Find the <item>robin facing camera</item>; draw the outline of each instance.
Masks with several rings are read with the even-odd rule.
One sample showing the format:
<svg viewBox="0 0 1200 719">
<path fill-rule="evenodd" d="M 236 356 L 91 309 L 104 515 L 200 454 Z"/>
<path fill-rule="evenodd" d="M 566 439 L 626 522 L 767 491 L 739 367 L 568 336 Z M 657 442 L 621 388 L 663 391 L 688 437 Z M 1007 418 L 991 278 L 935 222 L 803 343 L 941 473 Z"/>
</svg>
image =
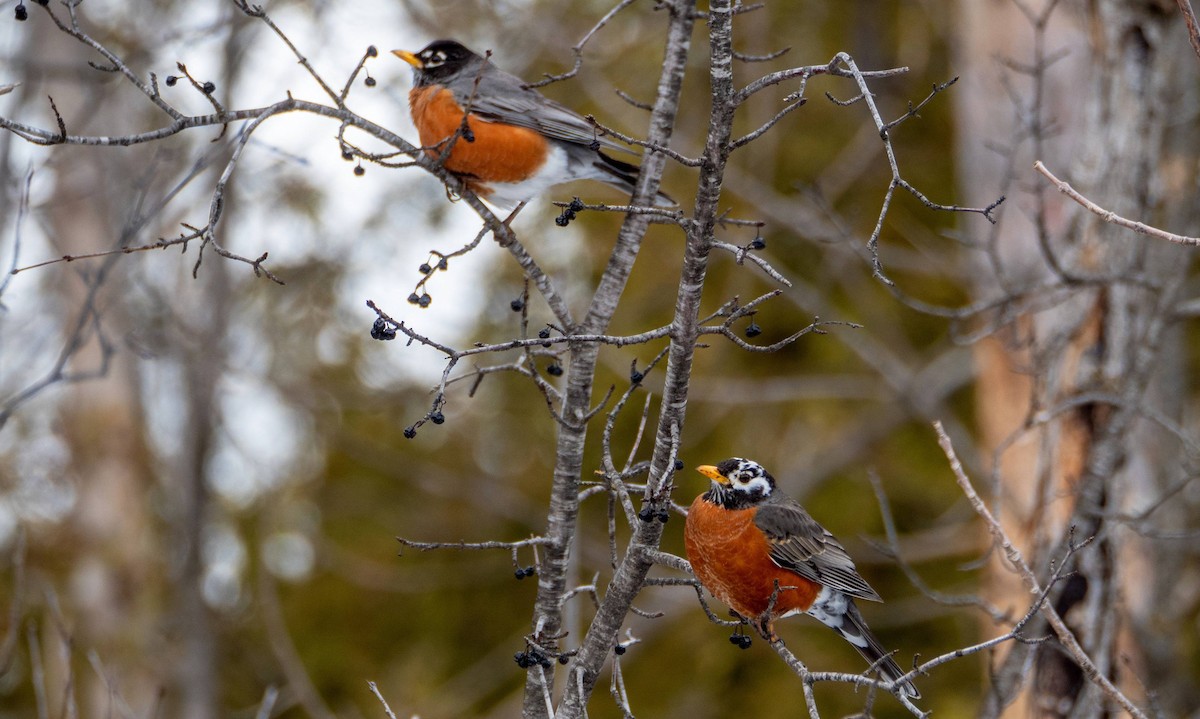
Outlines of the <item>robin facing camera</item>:
<svg viewBox="0 0 1200 719">
<path fill-rule="evenodd" d="M 771 474 L 755 461 L 732 457 L 715 466 L 700 466 L 696 470 L 713 480 L 709 491 L 697 497 L 689 509 L 685 527 L 685 550 L 697 578 L 714 596 L 755 627 L 768 642 L 778 640 L 772 624 L 778 619 L 804 612 L 836 631 L 889 681 L 895 681 L 906 674 L 869 630 L 853 600 L 881 601 L 880 597 L 859 574 L 844 547 L 794 500 L 778 490 Z M 921 696 L 911 682 L 902 683 L 899 690 L 913 699 Z"/>
<path fill-rule="evenodd" d="M 414 67 L 414 86 L 409 95 L 412 117 L 425 151 L 434 158 L 445 155 L 443 166 L 466 184 L 467 188 L 494 205 L 506 209 L 541 195 L 556 185 L 579 179 L 598 180 L 632 194 L 640 167 L 612 158 L 604 150 L 630 152 L 627 148 L 600 136 L 595 127 L 579 114 L 525 86 L 521 79 L 495 67 L 492 63 L 454 40 L 438 40 L 416 53 L 397 49 L 393 53 Z M 662 207 L 675 204 L 661 191 L 654 202 Z M 464 108 L 468 108 L 467 125 L 463 130 Z"/>
</svg>

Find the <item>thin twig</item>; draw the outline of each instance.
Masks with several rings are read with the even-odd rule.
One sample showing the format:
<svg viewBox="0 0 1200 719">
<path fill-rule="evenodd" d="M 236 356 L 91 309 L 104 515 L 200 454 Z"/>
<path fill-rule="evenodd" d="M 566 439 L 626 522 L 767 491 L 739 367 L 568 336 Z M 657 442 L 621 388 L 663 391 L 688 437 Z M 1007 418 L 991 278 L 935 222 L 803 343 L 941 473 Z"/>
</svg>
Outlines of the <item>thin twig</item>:
<svg viewBox="0 0 1200 719">
<path fill-rule="evenodd" d="M 1034 164 L 1034 169 L 1047 178 L 1061 192 L 1091 212 L 1097 215 L 1105 222 L 1129 229 L 1141 234 L 1166 240 L 1176 244 L 1191 246 L 1200 245 L 1200 238 L 1178 235 L 1135 221 L 1124 218 L 1111 211 L 1104 209 L 1081 194 L 1064 181 L 1056 177 L 1039 159 Z"/>
</svg>

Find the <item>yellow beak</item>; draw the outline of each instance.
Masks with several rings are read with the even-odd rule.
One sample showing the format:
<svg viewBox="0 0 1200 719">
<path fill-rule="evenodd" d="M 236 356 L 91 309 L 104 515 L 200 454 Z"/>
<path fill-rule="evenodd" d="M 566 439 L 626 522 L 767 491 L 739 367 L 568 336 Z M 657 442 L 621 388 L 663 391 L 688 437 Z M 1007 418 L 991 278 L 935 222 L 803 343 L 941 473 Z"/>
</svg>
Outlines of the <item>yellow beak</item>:
<svg viewBox="0 0 1200 719">
<path fill-rule="evenodd" d="M 424 66 L 422 61 L 414 53 L 404 50 L 393 50 L 392 53 L 414 67 L 420 69 Z"/>
<path fill-rule="evenodd" d="M 701 474 L 721 484 L 728 484 L 728 479 L 720 473 L 716 466 L 708 465 L 697 466 L 696 470 Z"/>
</svg>

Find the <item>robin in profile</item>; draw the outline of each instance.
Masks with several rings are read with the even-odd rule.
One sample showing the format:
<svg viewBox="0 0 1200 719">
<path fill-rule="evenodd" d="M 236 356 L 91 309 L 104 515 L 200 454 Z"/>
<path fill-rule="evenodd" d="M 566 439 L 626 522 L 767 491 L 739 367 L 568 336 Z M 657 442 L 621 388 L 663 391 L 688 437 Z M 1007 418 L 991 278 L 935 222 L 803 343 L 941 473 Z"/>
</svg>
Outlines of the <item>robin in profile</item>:
<svg viewBox="0 0 1200 719">
<path fill-rule="evenodd" d="M 869 630 L 854 600 L 883 601 L 861 576 L 843 546 L 793 499 L 778 490 L 771 474 L 755 461 L 732 457 L 715 466 L 699 466 L 698 471 L 712 480 L 710 490 L 696 498 L 689 510 L 685 527 L 686 553 L 696 576 L 711 593 L 749 623 L 768 641 L 778 640 L 773 625 L 775 620 L 801 613 L 808 614 L 840 634 L 890 682 L 906 674 Z M 899 690 L 914 699 L 920 696 L 912 682 L 903 682 Z"/>
<path fill-rule="evenodd" d="M 466 184 L 469 189 L 498 207 L 509 208 L 540 195 L 553 186 L 579 179 L 599 180 L 631 194 L 640 168 L 606 154 L 605 150 L 629 152 L 626 148 L 603 136 L 581 115 L 527 87 L 520 78 L 499 69 L 486 59 L 454 40 L 438 40 L 416 53 L 399 49 L 392 52 L 414 67 L 414 85 L 409 95 L 410 109 L 422 145 L 431 157 L 444 157 L 443 166 Z M 675 203 L 660 192 L 655 202 L 666 207 Z"/>
</svg>

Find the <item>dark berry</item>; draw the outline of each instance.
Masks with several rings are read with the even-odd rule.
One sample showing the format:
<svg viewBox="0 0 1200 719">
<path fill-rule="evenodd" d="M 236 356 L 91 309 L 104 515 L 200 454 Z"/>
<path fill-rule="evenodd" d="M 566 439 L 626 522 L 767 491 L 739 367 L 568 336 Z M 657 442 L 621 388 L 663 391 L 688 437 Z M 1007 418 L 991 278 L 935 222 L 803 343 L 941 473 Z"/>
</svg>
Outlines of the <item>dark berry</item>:
<svg viewBox="0 0 1200 719">
<path fill-rule="evenodd" d="M 360 164 L 355 167 L 353 171 L 354 175 L 359 176 L 363 176 L 365 173 L 365 168 Z"/>
<path fill-rule="evenodd" d="M 474 133 L 469 127 L 464 129 L 462 133 L 462 137 L 465 141 L 469 143 L 473 143 L 476 139 Z"/>
<path fill-rule="evenodd" d="M 749 648 L 752 644 L 752 640 L 750 636 L 746 635 L 741 635 L 739 644 L 739 648 L 744 650 Z"/>
<path fill-rule="evenodd" d="M 674 463 L 674 467 L 675 471 L 681 471 L 684 469 L 685 465 L 683 461 L 677 458 Z"/>
<path fill-rule="evenodd" d="M 655 512 L 652 507 L 646 505 L 638 513 L 638 518 L 643 522 L 651 522 L 655 517 Z"/>
<path fill-rule="evenodd" d="M 428 263 L 422 263 L 418 269 L 420 273 L 428 275 L 434 270 Z"/>
<path fill-rule="evenodd" d="M 354 156 L 352 152 L 348 149 L 344 149 L 341 154 L 342 159 L 348 161 L 353 160 Z"/>
<path fill-rule="evenodd" d="M 555 218 L 555 224 L 560 227 L 564 227 L 569 226 L 570 220 L 565 214 L 561 214 Z"/>
<path fill-rule="evenodd" d="M 566 654 L 558 656 L 558 662 L 563 665 L 565 665 L 569 662 L 570 658 Z"/>
<path fill-rule="evenodd" d="M 376 85 L 376 81 L 374 77 L 367 76 L 364 80 L 364 84 L 368 87 L 373 87 Z"/>
<path fill-rule="evenodd" d="M 572 212 L 578 212 L 583 210 L 585 206 L 582 200 L 578 197 L 574 197 L 567 208 Z"/>
<path fill-rule="evenodd" d="M 416 293 L 412 293 L 408 296 L 407 301 L 412 304 L 418 304 L 420 300 L 420 295 L 419 297 Z"/>
<path fill-rule="evenodd" d="M 597 140 L 594 139 L 589 145 L 589 149 L 593 151 L 599 151 L 601 147 L 601 143 Z"/>
<path fill-rule="evenodd" d="M 377 318 L 374 323 L 371 330 L 370 335 L 373 339 L 384 341 L 396 339 L 396 330 L 390 327 L 386 321 L 381 318 Z"/>
<path fill-rule="evenodd" d="M 760 326 L 753 322 L 747 326 L 745 330 L 745 334 L 748 338 L 752 338 L 760 335 L 762 331 Z"/>
<path fill-rule="evenodd" d="M 528 654 L 522 651 L 514 654 L 514 660 L 520 668 L 528 668 L 530 665 L 530 660 Z"/>
<path fill-rule="evenodd" d="M 427 293 L 421 295 L 417 302 L 418 305 L 423 308 L 428 307 L 431 303 L 432 297 Z"/>
<path fill-rule="evenodd" d="M 202 86 L 202 91 L 206 94 L 211 94 L 215 91 L 216 87 L 214 83 L 210 81 L 206 81 Z"/>
<path fill-rule="evenodd" d="M 628 649 L 624 646 L 619 644 L 614 647 L 614 653 L 619 656 L 625 654 Z"/>
<path fill-rule="evenodd" d="M 524 303 L 523 299 L 519 298 L 511 301 L 510 304 L 510 308 L 515 312 L 520 312 L 524 307 Z"/>
<path fill-rule="evenodd" d="M 175 75 L 170 75 L 165 78 L 165 83 L 168 87 L 172 87 L 177 83 L 178 79 Z"/>
<path fill-rule="evenodd" d="M 630 379 L 631 383 L 636 385 L 640 383 L 644 378 L 644 374 L 639 371 L 635 370 L 631 372 Z"/>
<path fill-rule="evenodd" d="M 749 248 L 753 250 L 761 250 L 765 248 L 766 244 L 765 240 L 760 237 L 756 237 L 749 245 Z"/>
<path fill-rule="evenodd" d="M 548 366 L 546 372 L 552 376 L 558 377 L 562 375 L 564 371 L 562 367 L 556 363 Z"/>
<path fill-rule="evenodd" d="M 378 53 L 377 48 L 373 45 L 369 45 L 365 54 L 369 57 L 377 57 Z"/>
<path fill-rule="evenodd" d="M 668 522 L 670 518 L 670 513 L 666 509 L 662 509 L 657 512 L 656 517 L 660 522 L 664 524 Z"/>
<path fill-rule="evenodd" d="M 541 339 L 546 339 L 550 337 L 550 332 L 549 328 L 544 328 L 538 331 L 538 337 Z"/>
<path fill-rule="evenodd" d="M 15 19 L 18 21 L 26 21 L 28 18 L 28 12 L 26 8 L 23 4 L 18 4 L 15 9 Z"/>
<path fill-rule="evenodd" d="M 430 421 L 437 425 L 440 425 L 444 423 L 445 419 L 444 415 L 439 411 L 431 414 Z"/>
<path fill-rule="evenodd" d="M 413 439 L 416 435 L 416 428 L 409 426 L 411 427 L 406 427 L 403 431 L 403 436 L 407 439 Z"/>
<path fill-rule="evenodd" d="M 523 580 L 527 576 L 525 572 L 525 568 L 518 567 L 514 572 L 514 575 L 517 580 Z"/>
<path fill-rule="evenodd" d="M 439 259 L 437 266 L 438 269 L 444 271 L 448 269 L 448 260 L 444 257 Z"/>
<path fill-rule="evenodd" d="M 738 634 L 733 634 L 729 636 L 729 643 L 736 645 L 740 645 L 741 641 L 742 635 Z"/>
</svg>

